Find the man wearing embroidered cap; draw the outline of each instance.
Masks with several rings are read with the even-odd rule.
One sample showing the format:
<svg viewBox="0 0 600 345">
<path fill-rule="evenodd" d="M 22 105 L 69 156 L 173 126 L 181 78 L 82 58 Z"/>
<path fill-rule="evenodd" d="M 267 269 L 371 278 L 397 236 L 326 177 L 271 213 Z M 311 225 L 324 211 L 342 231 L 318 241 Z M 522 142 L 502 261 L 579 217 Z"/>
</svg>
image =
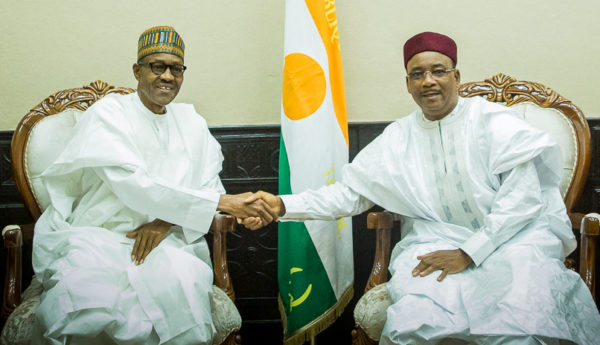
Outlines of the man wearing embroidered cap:
<svg viewBox="0 0 600 345">
<path fill-rule="evenodd" d="M 409 39 L 404 46 L 404 62 L 407 88 L 420 109 L 392 123 L 349 164 L 344 167 L 341 181 L 318 190 L 277 197 L 263 192 L 256 193 L 253 198 L 261 198 L 270 204 L 283 220 L 334 219 L 363 212 L 375 204 L 403 216 L 402 239 L 393 250 L 390 267 L 392 278 L 386 286 L 393 304 L 387 309 L 387 318 L 379 344 L 473 344 L 559 344 L 559 338 L 581 344 L 596 345 L 600 337 L 600 317 L 590 293 L 578 274 L 563 267 L 563 258 L 575 249 L 576 244 L 559 190 L 562 163 L 560 150 L 547 134 L 534 129 L 508 108 L 477 97 L 465 99 L 458 96 L 460 73 L 456 68 L 458 48 L 451 38 L 438 33 L 424 32 Z M 259 219 L 247 219 L 243 222 L 251 228 L 262 225 Z"/>
<path fill-rule="evenodd" d="M 211 344 L 216 332 L 211 317 L 212 272 L 205 237 L 217 209 L 241 217 L 256 216 L 268 223 L 274 214 L 264 202 L 249 204 L 243 201 L 251 194 L 226 195 L 219 177 L 223 158 L 218 142 L 210 135 L 205 121 L 190 104 L 172 103 L 182 85 L 185 69 L 183 40 L 172 27 L 160 26 L 146 30 L 139 38 L 137 62 L 133 66 L 133 73 L 138 82 L 137 92 L 127 95 L 108 95 L 94 104 L 79 118 L 68 146 L 41 176 L 50 194 L 51 204 L 36 223 L 33 256 L 33 264 L 37 277 L 45 288 L 37 314 L 37 328 L 33 343 L 72 344 Z M 73 187 L 73 179 L 81 182 Z"/>
</svg>

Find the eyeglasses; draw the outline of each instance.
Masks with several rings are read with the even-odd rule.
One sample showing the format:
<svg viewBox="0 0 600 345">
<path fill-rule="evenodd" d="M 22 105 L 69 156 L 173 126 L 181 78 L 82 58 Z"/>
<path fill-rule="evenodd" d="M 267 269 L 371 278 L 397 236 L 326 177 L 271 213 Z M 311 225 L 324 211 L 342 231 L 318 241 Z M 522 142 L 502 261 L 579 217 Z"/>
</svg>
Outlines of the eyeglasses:
<svg viewBox="0 0 600 345">
<path fill-rule="evenodd" d="M 439 68 L 437 68 L 431 71 L 429 70 L 423 71 L 418 71 L 409 73 L 408 76 L 411 81 L 420 81 L 424 79 L 425 79 L 426 74 L 428 73 L 435 79 L 439 80 L 445 78 L 447 75 L 449 73 L 456 70 L 455 68 L 447 69 Z"/>
<path fill-rule="evenodd" d="M 187 67 L 183 65 L 168 65 L 161 62 L 150 62 L 148 63 L 138 63 L 138 65 L 145 66 L 143 65 L 148 65 L 153 73 L 157 75 L 162 75 L 166 70 L 168 68 L 170 69 L 171 73 L 174 77 L 181 77 L 186 69 L 187 69 Z"/>
</svg>

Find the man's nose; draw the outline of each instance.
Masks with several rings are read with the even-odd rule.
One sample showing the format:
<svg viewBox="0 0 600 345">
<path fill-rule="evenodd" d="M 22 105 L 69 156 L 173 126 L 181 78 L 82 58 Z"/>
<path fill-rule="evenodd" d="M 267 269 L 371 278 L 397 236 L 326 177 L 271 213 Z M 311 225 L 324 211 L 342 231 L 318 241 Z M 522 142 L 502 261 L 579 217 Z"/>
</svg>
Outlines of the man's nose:
<svg viewBox="0 0 600 345">
<path fill-rule="evenodd" d="M 166 80 L 174 80 L 174 76 L 172 75 L 171 70 L 169 66 L 168 65 L 164 72 L 160 75 L 160 78 Z"/>
<path fill-rule="evenodd" d="M 423 85 L 427 85 L 427 86 L 435 84 L 437 82 L 435 78 L 433 76 L 431 72 L 432 71 L 425 71 L 424 75 L 423 84 Z"/>
</svg>

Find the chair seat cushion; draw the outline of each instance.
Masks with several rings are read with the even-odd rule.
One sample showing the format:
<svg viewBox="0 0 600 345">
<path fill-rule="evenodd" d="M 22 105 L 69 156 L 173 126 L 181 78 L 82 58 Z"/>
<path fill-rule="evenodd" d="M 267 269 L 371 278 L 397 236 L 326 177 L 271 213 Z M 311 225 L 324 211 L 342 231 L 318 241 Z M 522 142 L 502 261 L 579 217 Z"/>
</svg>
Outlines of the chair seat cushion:
<svg viewBox="0 0 600 345">
<path fill-rule="evenodd" d="M 22 294 L 22 303 L 11 314 L 7 320 L 2 331 L 1 340 L 1 344 L 8 345 L 23 345 L 30 344 L 35 318 L 36 311 L 40 303 L 40 299 L 42 291 L 42 286 L 34 276 L 30 285 Z M 216 334 L 213 340 L 213 344 L 219 344 L 224 341 L 230 333 L 241 328 L 241 317 L 234 304 L 224 291 L 213 285 L 213 298 L 211 302 L 211 312 L 214 325 L 216 329 Z"/>
<path fill-rule="evenodd" d="M 7 345 L 23 345 L 30 344 L 35 318 L 35 314 L 40 302 L 41 294 L 43 289 L 41 284 L 33 277 L 32 282 L 22 294 L 22 303 L 11 313 L 6 322 L 2 331 L 1 339 L 1 343 Z"/>
<path fill-rule="evenodd" d="M 364 294 L 358 301 L 354 311 L 354 317 L 356 324 L 360 326 L 365 332 L 369 338 L 378 341 L 387 318 L 387 309 L 392 303 L 387 290 L 387 282 L 374 287 Z"/>
<path fill-rule="evenodd" d="M 240 329 L 242 321 L 239 312 L 232 301 L 223 290 L 218 287 L 213 285 L 213 298 L 211 301 L 211 313 L 214 326 L 216 330 L 216 334 L 213 340 L 213 345 L 221 344 L 232 332 Z"/>
</svg>

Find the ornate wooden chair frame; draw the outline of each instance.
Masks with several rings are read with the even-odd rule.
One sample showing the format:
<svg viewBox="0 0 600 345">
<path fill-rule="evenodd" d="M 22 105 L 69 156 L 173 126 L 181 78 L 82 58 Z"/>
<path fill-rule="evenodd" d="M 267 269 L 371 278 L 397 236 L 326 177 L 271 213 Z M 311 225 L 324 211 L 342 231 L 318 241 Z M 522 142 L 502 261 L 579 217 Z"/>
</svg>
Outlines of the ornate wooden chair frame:
<svg viewBox="0 0 600 345">
<path fill-rule="evenodd" d="M 54 115 L 71 108 L 83 111 L 98 100 L 108 94 L 128 94 L 136 90 L 113 86 L 99 80 L 84 87 L 64 90 L 53 94 L 45 99 L 28 113 L 19 123 L 14 133 L 11 144 L 11 160 L 14 179 L 25 205 L 35 220 L 39 218 L 42 212 L 27 178 L 27 171 L 24 148 L 29 138 L 30 132 L 39 121 L 47 116 Z M 22 284 L 22 248 L 23 242 L 31 242 L 34 236 L 33 231 L 34 224 L 6 226 L 2 234 L 6 251 L 6 271 L 1 316 L 4 322 L 21 302 Z M 233 232 L 235 227 L 235 217 L 218 213 L 213 220 L 210 229 L 213 235 L 213 260 L 214 284 L 225 292 L 231 300 L 235 302 L 235 295 L 229 273 L 228 268 L 226 249 L 226 236 L 228 232 Z M 229 345 L 242 344 L 238 329 L 233 332 L 223 341 L 222 345 Z"/>
<path fill-rule="evenodd" d="M 459 96 L 464 97 L 484 96 L 490 101 L 504 103 L 509 106 L 524 102 L 529 102 L 544 108 L 554 108 L 563 113 L 570 121 L 574 129 L 577 145 L 576 167 L 565 197 L 564 201 L 575 232 L 580 231 L 580 255 L 578 260 L 570 256 L 565 261 L 565 265 L 578 272 L 591 291 L 596 301 L 596 259 L 595 255 L 598 244 L 600 233 L 599 214 L 585 214 L 572 212 L 582 193 L 589 169 L 591 158 L 591 142 L 589 126 L 581 110 L 570 101 L 561 96 L 553 90 L 541 84 L 527 81 L 519 81 L 501 73 L 481 82 L 474 82 L 462 84 L 459 89 Z M 386 212 L 372 212 L 367 215 L 367 228 L 376 230 L 376 248 L 373 266 L 364 293 L 378 285 L 387 282 L 391 242 L 391 229 L 397 216 Z M 378 344 L 378 341 L 371 339 L 359 325 L 355 325 L 352 335 L 352 345 Z M 577 271 L 577 260 L 580 264 Z"/>
</svg>

